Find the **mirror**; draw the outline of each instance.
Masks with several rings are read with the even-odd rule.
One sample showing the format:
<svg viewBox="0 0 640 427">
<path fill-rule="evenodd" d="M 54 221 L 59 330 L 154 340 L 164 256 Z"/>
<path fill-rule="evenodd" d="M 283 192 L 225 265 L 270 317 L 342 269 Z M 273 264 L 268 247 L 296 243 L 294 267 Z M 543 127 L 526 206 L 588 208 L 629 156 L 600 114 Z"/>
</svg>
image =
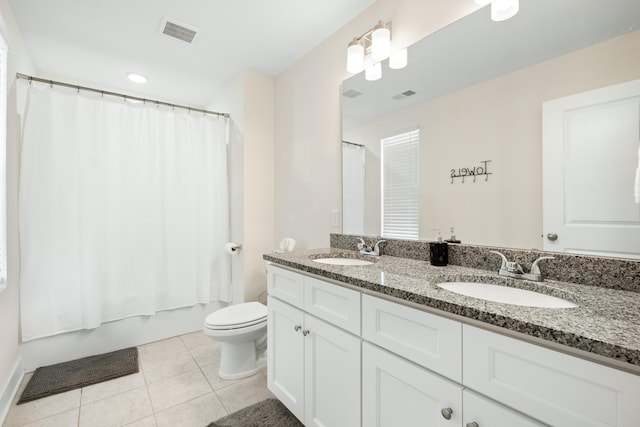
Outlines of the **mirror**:
<svg viewBox="0 0 640 427">
<path fill-rule="evenodd" d="M 449 236 L 449 227 L 455 227 L 455 235 L 464 243 L 530 249 L 543 249 L 543 202 L 542 105 L 548 101 L 640 78 L 640 7 L 636 0 L 520 0 L 520 11 L 515 17 L 503 22 L 491 22 L 489 7 L 485 7 L 416 43 L 408 49 L 408 67 L 393 71 L 383 64 L 383 77 L 377 81 L 366 81 L 363 73 L 349 77 L 342 85 L 343 153 L 356 150 L 343 156 L 343 234 L 380 235 L 380 139 L 420 128 L 419 157 L 419 239 L 432 239 L 434 228 L 440 228 L 445 239 Z M 365 177 L 354 186 L 350 176 Z M 360 191 L 363 201 L 353 199 Z M 471 171 L 484 174 L 473 177 Z"/>
</svg>

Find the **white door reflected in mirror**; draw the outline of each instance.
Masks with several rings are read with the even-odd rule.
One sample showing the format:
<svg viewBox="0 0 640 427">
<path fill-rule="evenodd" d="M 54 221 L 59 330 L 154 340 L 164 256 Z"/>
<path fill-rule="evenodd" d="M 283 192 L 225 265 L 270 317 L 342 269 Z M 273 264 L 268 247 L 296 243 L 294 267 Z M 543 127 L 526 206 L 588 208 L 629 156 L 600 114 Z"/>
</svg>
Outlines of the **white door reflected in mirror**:
<svg viewBox="0 0 640 427">
<path fill-rule="evenodd" d="M 549 101 L 543 104 L 543 231 L 548 234 L 544 242 L 544 250 L 550 251 L 632 258 L 640 258 L 640 205 L 636 204 L 634 195 L 635 173 L 639 161 L 637 155 L 640 143 L 640 79 Z"/>
</svg>

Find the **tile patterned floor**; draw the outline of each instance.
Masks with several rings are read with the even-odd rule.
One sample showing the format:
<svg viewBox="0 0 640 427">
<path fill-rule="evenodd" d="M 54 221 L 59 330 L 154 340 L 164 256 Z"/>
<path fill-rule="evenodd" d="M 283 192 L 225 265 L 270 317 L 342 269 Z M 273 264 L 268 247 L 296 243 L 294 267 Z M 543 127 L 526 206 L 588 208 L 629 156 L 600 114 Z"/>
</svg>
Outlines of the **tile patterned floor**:
<svg viewBox="0 0 640 427">
<path fill-rule="evenodd" d="M 175 426 L 186 427 L 203 427 L 215 420 L 244 407 L 273 396 L 266 388 L 266 370 L 246 379 L 228 381 L 219 378 L 217 374 L 219 363 L 220 345 L 201 332 L 189 334 L 139 346 L 140 373 L 18 405 L 13 405 L 2 427 L 106 427 L 110 426 L 153 427 Z M 26 374 L 20 389 L 19 396 L 32 374 Z"/>
</svg>

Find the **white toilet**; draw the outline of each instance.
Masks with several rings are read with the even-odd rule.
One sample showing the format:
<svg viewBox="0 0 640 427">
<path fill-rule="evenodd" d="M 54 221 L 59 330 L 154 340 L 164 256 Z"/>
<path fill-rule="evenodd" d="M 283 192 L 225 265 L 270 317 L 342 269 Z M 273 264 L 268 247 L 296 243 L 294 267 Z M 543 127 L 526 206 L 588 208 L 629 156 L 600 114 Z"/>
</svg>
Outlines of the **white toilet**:
<svg viewBox="0 0 640 427">
<path fill-rule="evenodd" d="M 267 307 L 259 302 L 249 302 L 226 307 L 216 311 L 206 317 L 203 329 L 204 333 L 215 340 L 221 342 L 221 359 L 218 374 L 221 379 L 236 379 L 246 377 L 254 374 L 266 365 L 267 325 Z"/>
</svg>

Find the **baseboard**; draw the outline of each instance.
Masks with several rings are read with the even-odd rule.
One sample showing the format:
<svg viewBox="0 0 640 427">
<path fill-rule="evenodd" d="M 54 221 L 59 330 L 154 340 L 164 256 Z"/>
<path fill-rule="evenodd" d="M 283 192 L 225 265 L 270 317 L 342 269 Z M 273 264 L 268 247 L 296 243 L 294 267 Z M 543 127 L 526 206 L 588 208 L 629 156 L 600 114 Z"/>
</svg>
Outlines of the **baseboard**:
<svg viewBox="0 0 640 427">
<path fill-rule="evenodd" d="M 23 367 L 22 358 L 20 355 L 13 366 L 13 373 L 5 385 L 0 396 L 0 426 L 4 423 L 12 405 L 14 399 L 17 393 L 25 374 Z"/>
</svg>

